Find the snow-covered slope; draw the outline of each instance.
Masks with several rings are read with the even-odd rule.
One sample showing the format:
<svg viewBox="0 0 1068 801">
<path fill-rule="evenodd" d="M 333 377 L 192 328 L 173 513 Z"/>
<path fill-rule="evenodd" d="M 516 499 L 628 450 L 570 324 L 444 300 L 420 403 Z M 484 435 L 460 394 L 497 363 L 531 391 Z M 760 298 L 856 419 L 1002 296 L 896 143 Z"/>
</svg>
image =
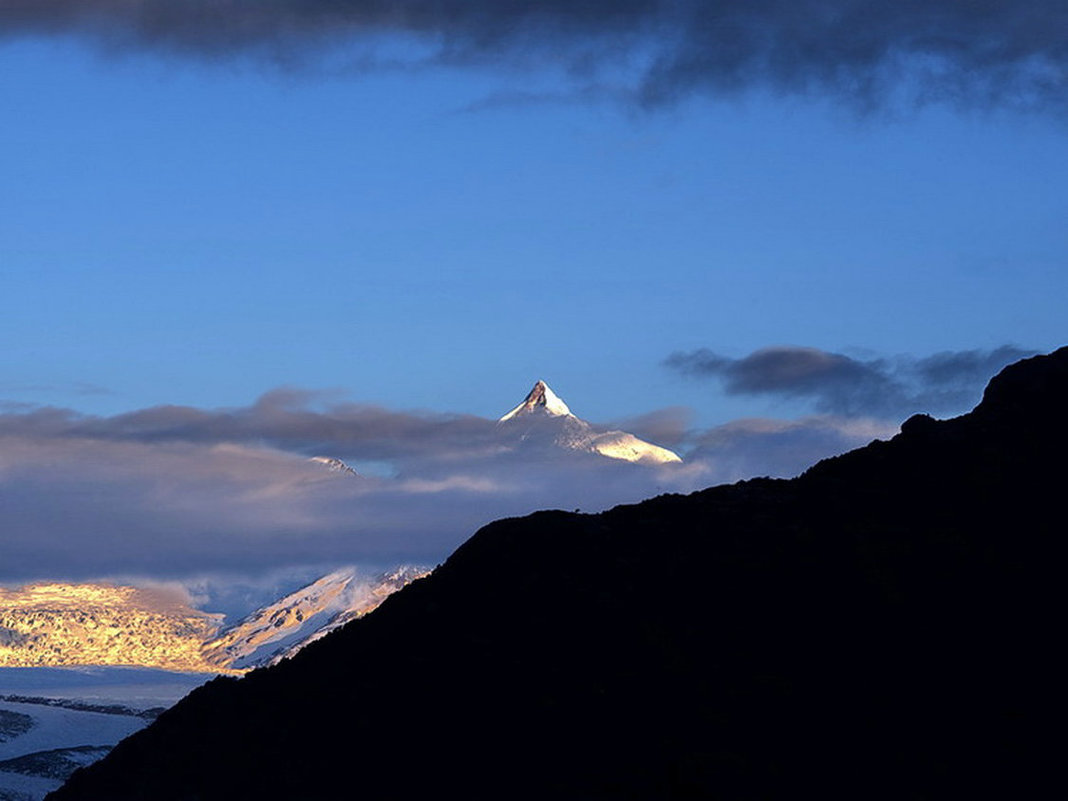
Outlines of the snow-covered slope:
<svg viewBox="0 0 1068 801">
<path fill-rule="evenodd" d="M 615 430 L 599 432 L 589 423 L 575 416 L 566 404 L 542 380 L 538 380 L 523 402 L 502 417 L 498 422 L 503 431 L 516 435 L 523 441 L 550 440 L 553 445 L 567 449 L 596 453 L 609 458 L 648 464 L 661 464 L 681 461 L 680 457 L 671 451 L 640 439 L 629 433 Z"/>
<path fill-rule="evenodd" d="M 112 688 L 71 686 L 59 692 L 43 688 L 58 681 L 55 666 L 106 665 L 135 665 L 179 671 L 206 671 L 199 674 L 182 673 L 182 680 L 193 685 L 219 672 L 239 672 L 288 657 L 308 643 L 378 606 L 388 595 L 429 571 L 421 568 L 405 567 L 368 579 L 351 569 L 336 571 L 262 609 L 219 634 L 219 616 L 204 614 L 162 593 L 133 587 L 98 584 L 38 584 L 15 589 L 0 588 L 0 670 L 11 667 L 17 674 L 17 687 L 6 687 L 0 681 L 0 801 L 38 801 L 61 784 L 75 769 L 102 758 L 116 742 L 148 724 L 149 720 L 135 709 L 109 702 Z M 100 670 L 125 670 L 133 678 L 125 691 L 139 695 L 153 689 L 140 682 L 137 670 L 114 668 L 91 668 L 89 674 L 71 670 L 70 683 L 91 681 Z M 31 675 L 44 670 L 39 686 Z M 85 699 L 73 703 L 56 698 Z M 161 701 L 167 707 L 177 696 Z"/>
<path fill-rule="evenodd" d="M 77 768 L 101 758 L 120 740 L 147 725 L 150 719 L 134 714 L 108 714 L 34 703 L 19 703 L 0 700 L 0 799 L 15 801 L 37 801 L 56 788 Z"/>
<path fill-rule="evenodd" d="M 593 437 L 589 442 L 589 449 L 610 458 L 634 462 L 660 464 L 682 462 L 681 458 L 674 452 L 640 439 L 629 433 L 620 431 L 609 431 Z"/>
<path fill-rule="evenodd" d="M 111 745 L 148 724 L 150 719 L 133 714 L 109 714 L 34 703 L 0 701 L 0 709 L 10 718 L 24 719 L 28 725 L 26 729 L 0 742 L 0 762 L 42 751 L 90 745 L 103 746 Z"/>
<path fill-rule="evenodd" d="M 402 567 L 370 579 L 350 568 L 339 570 L 259 610 L 232 627 L 219 631 L 222 616 L 203 613 L 159 592 L 132 587 L 101 584 L 38 584 L 15 589 L 0 588 L 0 668 L 120 665 L 157 668 L 176 671 L 239 672 L 288 656 L 309 642 L 378 606 L 389 594 L 430 571 L 424 568 Z"/>
<path fill-rule="evenodd" d="M 182 692 L 220 672 L 239 672 L 285 658 L 318 638 L 377 607 L 390 594 L 430 571 L 422 568 L 403 567 L 369 579 L 352 569 L 338 570 L 260 610 L 219 634 L 219 616 L 202 613 L 158 591 L 102 584 L 38 584 L 15 589 L 0 588 L 0 670 L 8 682 L 0 681 L 0 801 L 40 801 L 78 768 L 102 758 L 116 742 L 148 724 L 151 714 L 112 701 L 151 696 L 150 707 L 169 706 Z M 182 690 L 157 699 L 144 673 L 159 681 L 156 673 L 117 667 L 60 671 L 53 666 L 132 665 L 202 673 L 171 674 Z M 93 684 L 102 671 L 122 671 L 130 685 Z"/>
<path fill-rule="evenodd" d="M 164 709 L 172 705 L 191 690 L 214 677 L 214 673 L 197 674 L 124 667 L 95 667 L 91 668 L 0 668 L 0 801 L 40 801 L 77 768 L 100 759 L 117 742 L 145 726 Z"/>
<path fill-rule="evenodd" d="M 291 655 L 304 646 L 349 621 L 374 609 L 390 594 L 429 572 L 426 568 L 402 567 L 368 580 L 351 568 L 336 571 L 297 591 L 255 612 L 204 645 L 203 652 L 205 659 L 211 664 L 238 669 L 246 669 L 273 663 Z"/>
</svg>

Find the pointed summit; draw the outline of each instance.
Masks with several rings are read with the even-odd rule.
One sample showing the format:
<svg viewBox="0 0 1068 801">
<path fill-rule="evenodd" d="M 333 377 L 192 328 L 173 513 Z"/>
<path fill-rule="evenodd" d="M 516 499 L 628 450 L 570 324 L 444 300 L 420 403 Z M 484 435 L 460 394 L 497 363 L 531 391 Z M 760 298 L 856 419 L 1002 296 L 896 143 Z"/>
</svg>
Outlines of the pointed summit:
<svg viewBox="0 0 1068 801">
<path fill-rule="evenodd" d="M 556 417 L 574 417 L 568 407 L 548 386 L 544 381 L 538 380 L 522 403 L 500 418 L 499 422 L 504 422 L 517 416 L 535 412 L 539 412 Z"/>
<path fill-rule="evenodd" d="M 500 418 L 499 424 L 523 419 L 528 424 L 504 427 L 513 434 L 521 434 L 521 440 L 528 444 L 541 440 L 563 449 L 596 453 L 612 459 L 649 464 L 659 464 L 682 461 L 678 455 L 669 450 L 644 441 L 626 432 L 615 430 L 604 431 L 575 416 L 564 402 L 542 380 L 538 380 L 522 403 Z"/>
</svg>

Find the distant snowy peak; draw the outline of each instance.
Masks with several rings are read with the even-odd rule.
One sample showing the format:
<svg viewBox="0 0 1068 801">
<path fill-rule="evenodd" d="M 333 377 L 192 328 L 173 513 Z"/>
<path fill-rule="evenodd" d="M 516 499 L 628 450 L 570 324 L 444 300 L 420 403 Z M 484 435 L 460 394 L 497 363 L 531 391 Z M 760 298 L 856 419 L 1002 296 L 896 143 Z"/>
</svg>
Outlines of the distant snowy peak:
<svg viewBox="0 0 1068 801">
<path fill-rule="evenodd" d="M 340 459 L 332 457 L 320 456 L 314 456 L 308 460 L 322 465 L 328 469 L 335 472 L 349 474 L 359 478 L 359 473 L 353 468 Z"/>
<path fill-rule="evenodd" d="M 683 461 L 676 453 L 640 439 L 626 432 L 614 430 L 599 433 L 591 424 L 575 416 L 564 402 L 542 380 L 538 380 L 522 403 L 500 418 L 499 424 L 523 421 L 528 424 L 520 427 L 523 441 L 529 444 L 540 437 L 550 439 L 555 446 L 568 450 L 596 453 L 609 458 L 643 464 L 677 463 Z"/>
<path fill-rule="evenodd" d="M 540 413 L 555 417 L 574 417 L 569 408 L 548 386 L 544 381 L 538 380 L 522 403 L 500 418 L 499 422 L 504 422 L 519 416 L 535 413 Z"/>
</svg>

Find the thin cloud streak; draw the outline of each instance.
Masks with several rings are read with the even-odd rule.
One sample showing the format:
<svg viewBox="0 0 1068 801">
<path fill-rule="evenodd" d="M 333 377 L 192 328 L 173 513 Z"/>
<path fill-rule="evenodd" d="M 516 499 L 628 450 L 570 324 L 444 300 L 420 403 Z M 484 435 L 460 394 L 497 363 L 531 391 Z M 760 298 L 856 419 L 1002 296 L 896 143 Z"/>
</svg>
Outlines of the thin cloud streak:
<svg viewBox="0 0 1068 801">
<path fill-rule="evenodd" d="M 891 3 L 851 0 L 573 0 L 237 0 L 161 0 L 133 3 L 122 0 L 0 0 L 0 37 L 70 35 L 92 39 L 113 50 L 140 49 L 211 59 L 255 55 L 296 70 L 324 61 L 323 52 L 343 53 L 361 70 L 374 68 L 376 42 L 394 36 L 412 45 L 409 65 L 563 67 L 572 83 L 595 87 L 603 76 L 631 75 L 628 92 L 639 104 L 659 105 L 695 95 L 726 96 L 757 88 L 791 95 L 831 95 L 866 110 L 897 103 L 1021 108 L 1063 115 L 1068 81 L 1068 6 L 1049 0 L 901 0 Z"/>
</svg>

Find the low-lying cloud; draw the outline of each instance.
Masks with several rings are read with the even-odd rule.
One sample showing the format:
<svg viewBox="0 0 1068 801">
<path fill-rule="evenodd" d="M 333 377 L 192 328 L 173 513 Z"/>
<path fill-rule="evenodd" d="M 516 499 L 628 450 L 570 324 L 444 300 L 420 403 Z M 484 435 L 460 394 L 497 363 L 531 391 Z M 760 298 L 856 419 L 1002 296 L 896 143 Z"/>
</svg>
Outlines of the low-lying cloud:
<svg viewBox="0 0 1068 801">
<path fill-rule="evenodd" d="M 987 381 L 1005 365 L 1035 353 L 1007 345 L 991 350 L 948 351 L 925 357 L 900 356 L 892 358 L 861 359 L 808 347 L 784 346 L 761 349 L 741 358 L 731 358 L 706 349 L 674 353 L 665 360 L 665 366 L 687 375 L 718 379 L 728 395 L 759 396 L 807 401 L 818 411 L 837 415 L 900 419 L 915 413 L 941 414 L 962 412 L 977 402 Z"/>
<path fill-rule="evenodd" d="M 301 565 L 438 563 L 483 523 L 548 507 L 593 511 L 667 491 L 693 490 L 705 483 L 700 468 L 642 466 L 613 461 L 595 454 L 534 447 L 507 439 L 494 421 L 472 416 L 407 412 L 355 404 L 324 405 L 315 394 L 285 388 L 267 394 L 250 406 L 232 409 L 157 407 L 109 417 L 94 417 L 56 408 L 11 409 L 0 417 L 0 582 L 55 577 L 145 576 L 166 579 L 209 574 L 265 574 Z M 310 460 L 313 455 L 339 456 L 359 468 L 364 462 L 389 463 L 391 474 L 354 476 Z"/>
<path fill-rule="evenodd" d="M 492 420 L 472 416 L 408 412 L 350 403 L 326 404 L 315 394 L 287 388 L 272 391 L 247 407 L 221 409 L 163 406 L 102 418 L 56 408 L 10 409 L 0 417 L 0 581 L 13 582 L 45 578 L 82 579 L 111 575 L 190 580 L 202 575 L 272 575 L 304 565 L 360 564 L 380 567 L 403 562 L 435 565 L 485 522 L 548 507 L 592 511 L 666 492 L 684 492 L 750 474 L 787 475 L 797 471 L 798 456 L 770 446 L 766 429 L 743 432 L 726 447 L 718 446 L 714 434 L 690 430 L 691 412 L 679 408 L 663 409 L 622 423 L 629 429 L 659 444 L 693 450 L 684 464 L 637 465 L 511 438 Z M 340 473 L 308 458 L 317 455 L 339 457 L 358 467 L 365 462 L 390 464 L 389 476 Z M 862 442 L 845 438 L 829 423 L 803 455 L 818 458 Z"/>
<path fill-rule="evenodd" d="M 423 0 L 154 0 L 0 0 L 0 36 L 75 35 L 93 39 L 112 49 L 145 49 L 213 59 L 257 53 L 281 65 L 314 65 L 324 52 L 342 52 L 363 70 L 386 61 L 395 66 L 446 64 L 481 67 L 563 65 L 577 88 L 592 86 L 607 75 L 638 101 L 653 105 L 696 94 L 723 96 L 758 87 L 786 94 L 830 94 L 866 108 L 884 105 L 907 88 L 909 103 L 946 102 L 959 105 L 1020 107 L 1063 114 L 1068 83 L 1068 6 L 1053 0 L 898 0 L 892 4 L 858 0 Z M 374 42 L 385 35 L 417 44 L 420 55 L 376 57 Z"/>
</svg>

